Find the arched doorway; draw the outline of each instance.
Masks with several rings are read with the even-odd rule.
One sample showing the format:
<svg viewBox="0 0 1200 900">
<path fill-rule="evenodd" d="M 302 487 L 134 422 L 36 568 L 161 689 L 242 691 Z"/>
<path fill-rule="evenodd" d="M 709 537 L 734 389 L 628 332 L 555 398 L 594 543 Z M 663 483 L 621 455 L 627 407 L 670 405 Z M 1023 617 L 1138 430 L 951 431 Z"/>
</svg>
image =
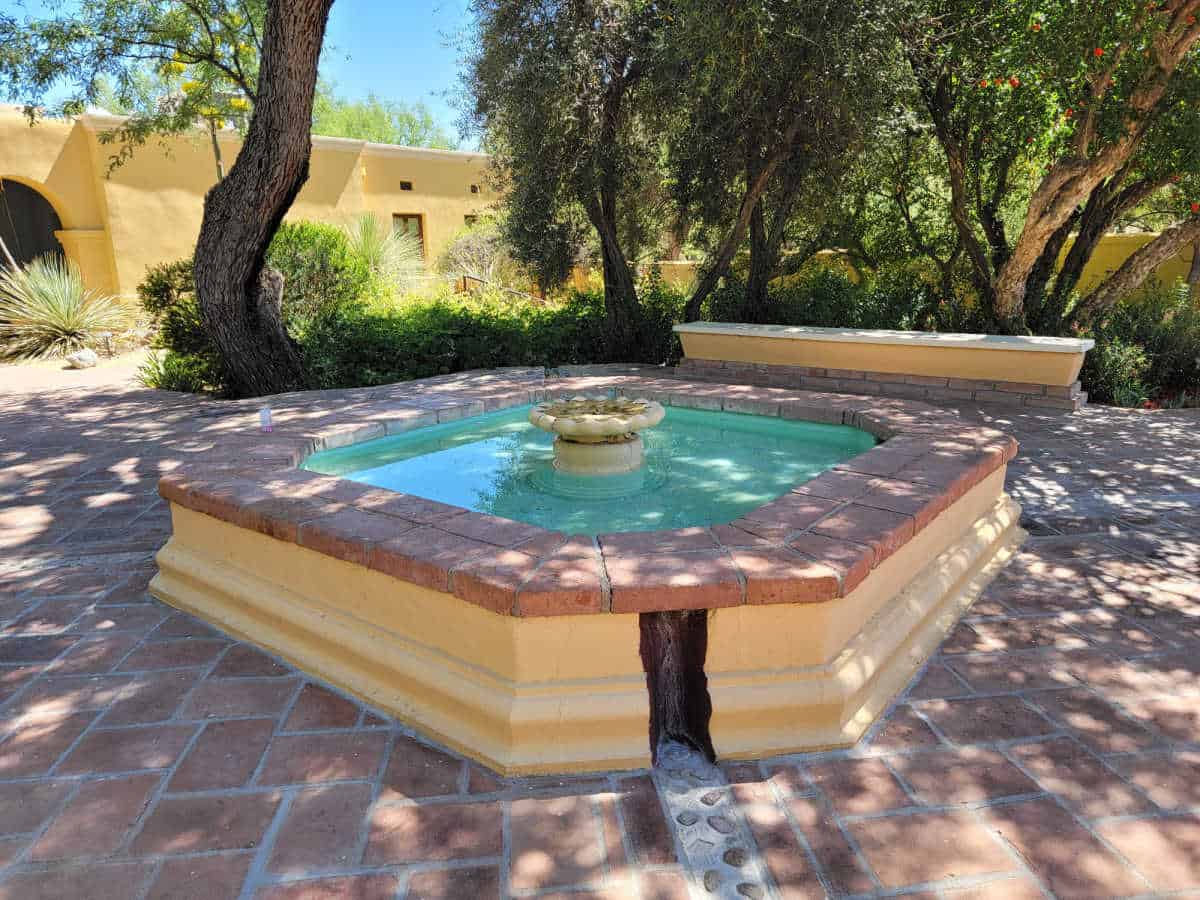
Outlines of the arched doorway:
<svg viewBox="0 0 1200 900">
<path fill-rule="evenodd" d="M 62 246 L 54 233 L 62 228 L 60 220 L 52 205 L 35 189 L 14 180 L 0 178 L 0 237 L 17 263 L 23 266 L 40 255 L 50 252 L 64 253 Z M 0 266 L 8 266 L 4 255 L 0 252 Z"/>
</svg>

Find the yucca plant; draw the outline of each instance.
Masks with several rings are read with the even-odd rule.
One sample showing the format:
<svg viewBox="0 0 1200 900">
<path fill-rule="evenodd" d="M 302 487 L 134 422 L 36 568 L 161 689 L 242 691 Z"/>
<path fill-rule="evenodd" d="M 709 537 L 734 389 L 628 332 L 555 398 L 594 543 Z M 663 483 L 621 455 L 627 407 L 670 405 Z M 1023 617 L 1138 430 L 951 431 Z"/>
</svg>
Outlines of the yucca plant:
<svg viewBox="0 0 1200 900">
<path fill-rule="evenodd" d="M 48 254 L 37 258 L 24 267 L 0 271 L 0 356 L 7 358 L 41 358 L 65 355 L 86 346 L 101 332 L 122 329 L 128 316 L 117 298 L 86 289 L 78 266 L 57 255 Z"/>
<path fill-rule="evenodd" d="M 365 261 L 372 272 L 387 286 L 400 294 L 409 293 L 418 289 L 425 273 L 422 248 L 418 239 L 407 233 L 394 231 L 372 213 L 365 213 L 356 217 L 344 227 L 352 251 Z"/>
</svg>

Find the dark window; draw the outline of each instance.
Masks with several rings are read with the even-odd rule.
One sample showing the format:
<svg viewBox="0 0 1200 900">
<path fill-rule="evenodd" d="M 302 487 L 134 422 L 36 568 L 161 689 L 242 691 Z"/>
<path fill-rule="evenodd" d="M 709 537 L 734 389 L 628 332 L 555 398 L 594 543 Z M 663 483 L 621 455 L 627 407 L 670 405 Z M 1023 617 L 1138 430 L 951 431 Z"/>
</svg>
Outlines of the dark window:
<svg viewBox="0 0 1200 900">
<path fill-rule="evenodd" d="M 479 185 L 475 184 L 470 184 L 470 193 L 475 194 L 479 194 Z"/>
<path fill-rule="evenodd" d="M 421 249 L 422 258 L 425 254 L 423 235 L 423 229 L 422 216 L 418 214 L 393 214 L 393 229 L 395 233 L 404 233 L 415 237 Z"/>
<path fill-rule="evenodd" d="M 400 191 L 413 191 L 413 183 L 410 181 L 400 181 Z"/>
</svg>

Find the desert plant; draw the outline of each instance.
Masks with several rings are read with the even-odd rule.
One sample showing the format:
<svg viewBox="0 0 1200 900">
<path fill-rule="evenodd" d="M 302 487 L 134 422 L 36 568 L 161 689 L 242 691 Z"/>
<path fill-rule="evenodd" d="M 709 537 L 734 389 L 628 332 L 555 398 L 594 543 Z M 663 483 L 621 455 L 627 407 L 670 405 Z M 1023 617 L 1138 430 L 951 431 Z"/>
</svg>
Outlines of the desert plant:
<svg viewBox="0 0 1200 900">
<path fill-rule="evenodd" d="M 411 293 L 418 289 L 424 272 L 424 262 L 421 244 L 415 236 L 389 228 L 374 213 L 363 213 L 351 220 L 344 228 L 351 251 L 365 263 L 373 275 L 389 290 L 399 294 Z"/>
<path fill-rule="evenodd" d="M 0 355 L 9 358 L 41 358 L 64 355 L 87 346 L 101 332 L 121 329 L 127 321 L 127 313 L 117 298 L 87 289 L 77 265 L 57 255 L 48 254 L 35 259 L 23 268 L 5 270 L 0 275 Z"/>
</svg>

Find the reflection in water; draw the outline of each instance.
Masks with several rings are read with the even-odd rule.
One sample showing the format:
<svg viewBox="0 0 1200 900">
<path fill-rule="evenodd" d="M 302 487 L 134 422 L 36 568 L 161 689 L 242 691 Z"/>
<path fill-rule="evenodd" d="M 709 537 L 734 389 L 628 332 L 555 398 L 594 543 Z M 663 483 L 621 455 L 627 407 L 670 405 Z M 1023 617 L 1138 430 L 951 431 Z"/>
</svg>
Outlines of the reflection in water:
<svg viewBox="0 0 1200 900">
<path fill-rule="evenodd" d="M 662 529 L 727 522 L 776 497 L 843 460 L 869 449 L 875 439 L 858 429 L 757 416 L 672 408 L 659 426 L 644 433 L 646 464 L 641 472 L 603 476 L 570 475 L 553 469 L 552 436 L 527 424 L 528 406 L 316 454 L 304 464 L 308 469 L 562 531 L 589 534 Z"/>
</svg>

